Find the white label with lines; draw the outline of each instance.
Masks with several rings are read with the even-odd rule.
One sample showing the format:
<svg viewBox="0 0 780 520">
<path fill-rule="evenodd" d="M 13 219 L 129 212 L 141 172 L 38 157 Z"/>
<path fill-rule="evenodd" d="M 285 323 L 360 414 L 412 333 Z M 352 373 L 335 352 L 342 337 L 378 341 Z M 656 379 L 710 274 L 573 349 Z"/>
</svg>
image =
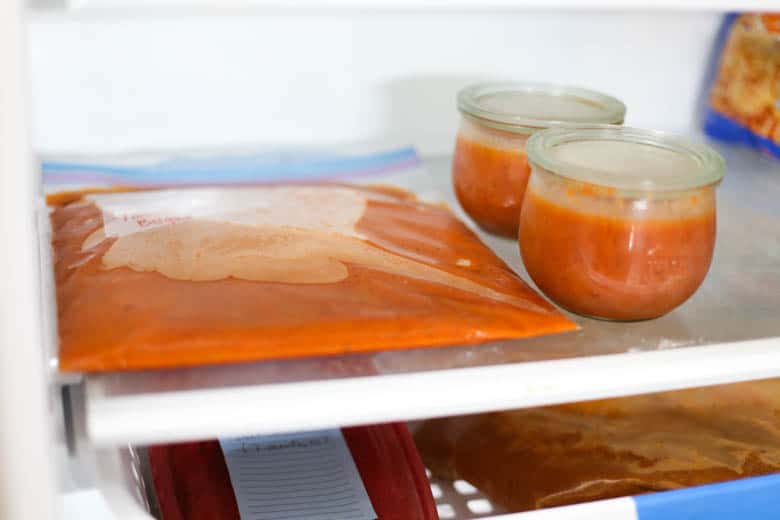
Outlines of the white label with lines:
<svg viewBox="0 0 780 520">
<path fill-rule="evenodd" d="M 242 520 L 375 520 L 376 515 L 349 450 L 339 429 L 303 433 L 219 439 Z"/>
</svg>

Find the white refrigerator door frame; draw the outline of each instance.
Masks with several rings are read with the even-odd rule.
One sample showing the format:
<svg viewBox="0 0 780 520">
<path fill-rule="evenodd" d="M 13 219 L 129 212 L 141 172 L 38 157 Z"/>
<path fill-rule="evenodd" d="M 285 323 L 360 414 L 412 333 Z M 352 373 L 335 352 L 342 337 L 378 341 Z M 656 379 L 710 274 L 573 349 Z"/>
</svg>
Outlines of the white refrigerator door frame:
<svg viewBox="0 0 780 520">
<path fill-rule="evenodd" d="M 40 191 L 40 177 L 34 165 L 29 136 L 27 96 L 30 90 L 27 75 L 26 26 L 24 22 L 24 3 L 20 0 L 0 0 L 0 244 L 0 373 L 0 501 L 0 519 L 52 519 L 55 514 L 52 450 L 52 433 L 47 405 L 48 384 L 41 345 L 40 272 L 36 228 L 35 202 Z"/>
</svg>

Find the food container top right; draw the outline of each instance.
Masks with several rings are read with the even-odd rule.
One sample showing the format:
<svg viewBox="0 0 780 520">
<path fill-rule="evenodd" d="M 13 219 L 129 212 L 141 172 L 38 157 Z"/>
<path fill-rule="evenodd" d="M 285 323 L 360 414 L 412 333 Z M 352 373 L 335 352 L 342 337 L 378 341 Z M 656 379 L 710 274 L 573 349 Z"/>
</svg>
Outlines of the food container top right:
<svg viewBox="0 0 780 520">
<path fill-rule="evenodd" d="M 721 156 L 708 146 L 662 132 L 609 125 L 596 125 L 583 128 L 555 128 L 534 134 L 526 145 L 532 172 L 522 207 L 519 231 L 520 251 L 527 271 L 539 288 L 556 303 L 574 313 L 601 319 L 628 321 L 656 318 L 679 306 L 695 292 L 706 276 L 712 259 L 716 235 L 716 206 L 715 189 L 725 174 L 725 164 Z"/>
</svg>

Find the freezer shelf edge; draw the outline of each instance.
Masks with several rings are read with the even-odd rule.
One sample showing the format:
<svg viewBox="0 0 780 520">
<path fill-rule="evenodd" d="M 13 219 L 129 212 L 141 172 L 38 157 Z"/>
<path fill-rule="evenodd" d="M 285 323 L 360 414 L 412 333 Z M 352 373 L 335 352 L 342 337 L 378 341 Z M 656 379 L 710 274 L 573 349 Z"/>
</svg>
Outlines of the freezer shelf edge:
<svg viewBox="0 0 780 520">
<path fill-rule="evenodd" d="M 112 395 L 106 389 L 106 379 L 99 376 L 86 376 L 87 436 L 99 447 L 184 441 L 219 437 L 299 431 L 520 408 L 754 380 L 780 376 L 780 337 L 771 338 L 668 350 L 583 357 L 579 358 L 324 380 L 204 389 Z"/>
</svg>

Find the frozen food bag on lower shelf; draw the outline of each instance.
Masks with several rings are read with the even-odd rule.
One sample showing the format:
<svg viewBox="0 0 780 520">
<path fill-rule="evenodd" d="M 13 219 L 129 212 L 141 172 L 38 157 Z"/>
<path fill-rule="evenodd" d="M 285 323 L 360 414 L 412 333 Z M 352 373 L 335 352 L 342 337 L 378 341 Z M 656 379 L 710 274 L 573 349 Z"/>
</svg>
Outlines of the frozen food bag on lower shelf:
<svg viewBox="0 0 780 520">
<path fill-rule="evenodd" d="M 402 424 L 386 424 L 297 434 L 262 436 L 157 446 L 147 449 L 156 505 L 162 520 L 250 520 L 321 520 L 337 518 L 344 520 L 437 520 L 436 508 L 425 472 L 408 429 Z"/>
<path fill-rule="evenodd" d="M 780 380 L 763 381 L 546 407 L 432 420 L 422 423 L 415 433 L 415 440 L 425 464 L 437 477 L 466 480 L 482 491 L 494 503 L 511 511 L 522 511 L 718 482 L 780 471 Z"/>
<path fill-rule="evenodd" d="M 748 145 L 780 159 L 780 13 L 744 13 L 726 15 L 716 43 L 717 60 L 713 67 L 711 84 L 704 113 L 704 130 L 708 135 L 723 140 Z"/>
<path fill-rule="evenodd" d="M 53 180 L 109 180 L 108 185 L 123 185 L 122 190 L 68 192 L 50 196 L 59 335 L 59 368 L 65 371 L 102 371 L 172 367 L 474 343 L 495 339 L 518 338 L 575 329 L 573 324 L 536 293 L 444 206 L 432 199 L 429 178 L 412 152 L 404 161 L 377 161 L 376 155 L 305 157 L 297 167 L 289 156 L 276 170 L 261 161 L 246 159 L 248 166 L 236 158 L 218 171 L 184 162 L 194 173 L 170 166 L 160 171 L 117 170 L 81 167 L 49 166 Z M 186 185 L 188 181 L 218 182 L 224 185 Z M 170 187 L 149 189 L 152 180 Z"/>
</svg>

